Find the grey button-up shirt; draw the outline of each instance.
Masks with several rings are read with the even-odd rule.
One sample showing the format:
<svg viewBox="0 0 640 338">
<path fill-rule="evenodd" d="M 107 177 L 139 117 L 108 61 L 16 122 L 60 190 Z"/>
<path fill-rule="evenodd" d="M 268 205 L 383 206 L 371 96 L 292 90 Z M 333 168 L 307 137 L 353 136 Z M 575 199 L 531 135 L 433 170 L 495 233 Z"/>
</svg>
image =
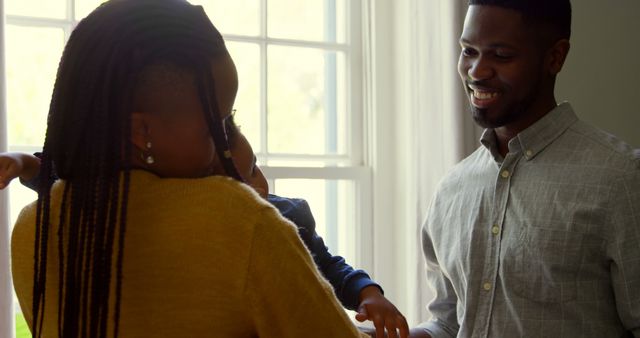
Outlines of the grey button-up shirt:
<svg viewBox="0 0 640 338">
<path fill-rule="evenodd" d="M 428 307 L 434 319 L 421 325 L 435 337 L 620 337 L 627 333 L 640 337 L 640 150 L 635 150 L 625 143 L 578 120 L 569 103 L 563 103 L 509 142 L 509 153 L 504 159 L 498 152 L 494 130 L 486 130 L 481 141 L 483 146 L 455 167 L 441 182 L 422 230 L 423 249 L 427 265 L 427 279 L 437 295 Z"/>
</svg>

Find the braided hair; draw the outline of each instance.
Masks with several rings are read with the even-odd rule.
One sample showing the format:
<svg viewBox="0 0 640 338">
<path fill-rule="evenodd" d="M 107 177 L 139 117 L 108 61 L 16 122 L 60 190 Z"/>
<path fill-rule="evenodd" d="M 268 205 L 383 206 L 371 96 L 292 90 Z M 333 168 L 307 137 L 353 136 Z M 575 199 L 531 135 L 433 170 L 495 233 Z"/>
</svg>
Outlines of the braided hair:
<svg viewBox="0 0 640 338">
<path fill-rule="evenodd" d="M 199 6 L 193 6 L 183 0 L 112 0 L 104 3 L 78 24 L 65 47 L 59 67 L 51 101 L 39 180 L 35 236 L 33 300 L 33 335 L 40 338 L 43 329 L 47 275 L 49 244 L 56 243 L 59 263 L 58 331 L 59 337 L 107 337 L 107 331 L 118 337 L 124 242 L 126 229 L 128 193 L 132 166 L 131 117 L 135 89 L 145 68 L 160 62 L 170 63 L 195 75 L 199 96 L 216 151 L 228 175 L 242 180 L 231 160 L 225 131 L 216 99 L 214 81 L 211 77 L 211 62 L 214 57 L 228 54 L 222 37 Z M 59 227 L 56 235 L 48 232 L 52 228 L 50 195 L 54 172 L 66 182 L 60 208 Z M 107 323 L 112 317 L 116 323 Z"/>
</svg>

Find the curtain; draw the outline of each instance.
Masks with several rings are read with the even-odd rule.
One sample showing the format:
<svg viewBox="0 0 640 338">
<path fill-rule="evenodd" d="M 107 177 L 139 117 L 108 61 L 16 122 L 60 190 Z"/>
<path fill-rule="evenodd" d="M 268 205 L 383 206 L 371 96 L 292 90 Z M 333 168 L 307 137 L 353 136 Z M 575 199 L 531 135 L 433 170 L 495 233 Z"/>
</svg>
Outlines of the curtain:
<svg viewBox="0 0 640 338">
<path fill-rule="evenodd" d="M 397 263 L 407 266 L 404 270 L 404 282 L 401 277 L 395 287 L 404 288 L 406 302 L 404 306 L 411 325 L 427 320 L 429 316 L 426 306 L 433 296 L 433 292 L 426 284 L 425 266 L 420 243 L 420 230 L 430 202 L 438 183 L 450 168 L 476 149 L 481 132 L 475 125 L 468 112 L 468 102 L 457 72 L 457 62 L 460 48 L 458 44 L 466 10 L 466 1 L 436 0 L 410 0 L 397 2 L 395 17 L 395 32 L 396 104 L 398 108 L 396 124 L 397 182 L 400 187 L 396 192 L 397 224 L 401 224 L 403 238 L 396 243 L 404 243 Z"/>
<path fill-rule="evenodd" d="M 10 240 L 9 223 L 8 192 L 5 190 L 0 191 L 0 337 L 13 337 L 14 333 L 13 302 L 13 290 L 11 282 L 10 263 L 10 250 L 9 246 Z M 6 107 L 6 92 L 5 87 L 6 81 L 4 43 L 4 27 L 5 29 L 3 0 L 0 0 L 0 152 L 7 152 L 7 130 Z"/>
<path fill-rule="evenodd" d="M 461 33 L 466 11 L 465 1 L 438 0 L 417 0 L 414 20 L 416 29 L 416 72 L 415 85 L 417 90 L 414 111 L 416 123 L 412 125 L 414 136 L 413 143 L 417 154 L 415 164 L 416 197 L 414 222 L 417 226 L 414 233 L 419 234 L 431 199 L 440 180 L 451 167 L 473 152 L 479 146 L 478 142 L 481 132 L 470 117 L 467 98 L 457 71 L 457 62 L 460 49 L 458 42 Z M 424 264 L 421 252 L 419 252 L 417 288 L 420 302 L 418 312 L 421 322 L 430 317 L 425 305 L 433 298 L 433 293 L 426 284 Z"/>
</svg>

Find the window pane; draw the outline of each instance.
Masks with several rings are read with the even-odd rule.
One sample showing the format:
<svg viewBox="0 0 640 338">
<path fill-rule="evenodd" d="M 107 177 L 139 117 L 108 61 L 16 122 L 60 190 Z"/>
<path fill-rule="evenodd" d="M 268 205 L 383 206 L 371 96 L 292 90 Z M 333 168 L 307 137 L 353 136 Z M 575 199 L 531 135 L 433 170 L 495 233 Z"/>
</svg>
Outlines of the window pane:
<svg viewBox="0 0 640 338">
<path fill-rule="evenodd" d="M 43 145 L 48 111 L 57 69 L 64 45 L 64 33 L 62 29 L 52 28 L 26 27 L 7 25 L 6 37 L 7 41 L 6 49 L 7 71 L 7 90 L 8 122 L 10 127 L 8 132 L 10 145 Z"/>
<path fill-rule="evenodd" d="M 333 255 L 343 256 L 349 264 L 356 265 L 355 256 L 356 249 L 354 245 L 357 233 L 355 226 L 355 186 L 354 182 L 346 180 L 296 179 L 277 179 L 272 190 L 281 197 L 298 198 L 305 199 L 309 205 L 316 223 L 316 231 L 323 239 Z"/>
<path fill-rule="evenodd" d="M 347 0 L 268 0 L 268 33 L 269 37 L 304 40 L 311 41 L 319 41 L 343 43 L 346 39 L 345 34 L 345 12 Z"/>
<path fill-rule="evenodd" d="M 260 114 L 260 46 L 257 44 L 233 42 L 227 42 L 227 46 L 237 68 L 239 80 L 239 87 L 234 106 L 236 110 L 235 120 L 251 144 L 255 152 L 261 151 L 262 147 L 261 143 Z"/>
<path fill-rule="evenodd" d="M 4 1 L 6 13 L 8 15 L 14 15 L 51 18 L 60 19 L 66 18 L 66 0 L 10 0 L 8 1 Z"/>
<path fill-rule="evenodd" d="M 28 326 L 22 313 L 18 305 L 17 304 L 17 299 L 16 301 L 16 323 L 15 321 L 16 334 L 15 338 L 31 338 L 32 336 Z"/>
<path fill-rule="evenodd" d="M 190 3 L 195 4 L 202 5 L 211 20 L 221 33 L 226 34 L 241 35 L 258 36 L 260 33 L 260 0 L 194 0 Z"/>
<path fill-rule="evenodd" d="M 91 12 L 102 3 L 106 0 L 75 0 L 75 19 L 80 20 L 87 16 Z"/>
<path fill-rule="evenodd" d="M 268 52 L 268 139 L 269 153 L 319 154 L 344 154 L 346 147 L 345 126 L 347 122 L 344 95 L 345 81 L 344 53 L 332 52 L 308 48 L 270 46 Z"/>
</svg>

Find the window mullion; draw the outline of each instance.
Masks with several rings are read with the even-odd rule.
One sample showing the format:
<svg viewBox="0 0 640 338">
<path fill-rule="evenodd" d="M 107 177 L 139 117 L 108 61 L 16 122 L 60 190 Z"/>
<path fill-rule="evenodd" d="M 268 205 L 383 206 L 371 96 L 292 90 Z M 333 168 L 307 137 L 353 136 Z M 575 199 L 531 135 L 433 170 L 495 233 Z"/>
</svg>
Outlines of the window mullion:
<svg viewBox="0 0 640 338">
<path fill-rule="evenodd" d="M 345 52 L 351 48 L 348 44 L 340 43 L 317 41 L 300 40 L 276 38 L 257 36 L 259 37 L 251 36 L 236 35 L 230 34 L 225 34 L 225 40 L 230 41 L 243 42 L 260 43 L 265 42 L 270 45 L 288 46 L 293 47 L 311 48 L 335 51 L 340 51 Z"/>
<path fill-rule="evenodd" d="M 7 15 L 5 23 L 11 25 L 34 27 L 57 28 L 64 28 L 69 24 L 69 20 L 55 19 L 44 18 L 21 16 L 11 15 Z"/>
<path fill-rule="evenodd" d="M 66 0 L 66 19 L 71 22 L 74 20 L 75 20 L 75 0 Z"/>
<path fill-rule="evenodd" d="M 260 135 L 260 151 L 266 154 L 269 154 L 268 141 L 268 60 L 268 45 L 267 41 L 268 33 L 268 0 L 261 0 L 261 25 L 260 58 Z"/>
</svg>

